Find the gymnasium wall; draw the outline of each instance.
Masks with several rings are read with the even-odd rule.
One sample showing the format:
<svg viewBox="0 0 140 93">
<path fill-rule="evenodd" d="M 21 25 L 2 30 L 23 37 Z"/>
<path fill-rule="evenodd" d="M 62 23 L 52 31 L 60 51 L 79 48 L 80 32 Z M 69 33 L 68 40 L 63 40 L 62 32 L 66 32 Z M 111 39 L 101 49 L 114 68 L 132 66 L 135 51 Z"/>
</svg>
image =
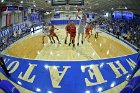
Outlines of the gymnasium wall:
<svg viewBox="0 0 140 93">
<path fill-rule="evenodd" d="M 1 13 L 1 19 L 0 17 L 1 21 L 0 19 L 1 23 L 0 27 L 1 25 L 1 27 L 6 26 L 9 24 L 9 25 L 12 24 L 22 23 L 23 21 L 23 13 L 21 12 L 16 12 L 18 13 L 12 12 L 8 12 L 6 11 Z M 10 16 L 7 16 L 8 15 Z M 8 23 L 7 24 L 7 22 L 8 22 Z"/>
</svg>

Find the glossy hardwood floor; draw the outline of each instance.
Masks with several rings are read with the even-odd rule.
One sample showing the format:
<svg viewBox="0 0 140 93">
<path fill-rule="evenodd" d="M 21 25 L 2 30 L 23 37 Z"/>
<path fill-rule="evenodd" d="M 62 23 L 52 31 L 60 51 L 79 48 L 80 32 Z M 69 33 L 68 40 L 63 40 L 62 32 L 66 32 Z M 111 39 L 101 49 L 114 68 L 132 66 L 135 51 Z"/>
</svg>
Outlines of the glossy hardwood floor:
<svg viewBox="0 0 140 93">
<path fill-rule="evenodd" d="M 6 49 L 3 53 L 13 56 L 27 58 L 33 59 L 50 60 L 85 60 L 106 58 L 122 56 L 131 54 L 135 53 L 135 51 L 125 44 L 123 43 L 119 40 L 103 32 L 101 33 L 99 33 L 99 37 L 97 39 L 94 37 L 95 31 L 96 29 L 93 30 L 93 33 L 89 40 L 84 40 L 84 44 L 82 45 L 80 42 L 80 46 L 77 46 L 74 49 L 71 44 L 71 46 L 67 46 L 69 45 L 67 44 L 64 44 L 65 36 L 65 26 L 63 25 L 61 26 L 55 26 L 60 30 L 56 30 L 56 32 L 60 40 L 61 44 L 58 44 L 56 38 L 55 39 L 56 43 L 55 44 L 51 44 L 48 39 L 48 37 L 45 37 L 45 43 L 43 46 L 42 41 L 42 32 L 32 35 L 29 35 L 18 41 L 13 44 Z M 76 45 L 77 45 L 77 36 L 76 38 Z M 69 36 L 68 38 L 68 43 L 69 43 Z"/>
</svg>

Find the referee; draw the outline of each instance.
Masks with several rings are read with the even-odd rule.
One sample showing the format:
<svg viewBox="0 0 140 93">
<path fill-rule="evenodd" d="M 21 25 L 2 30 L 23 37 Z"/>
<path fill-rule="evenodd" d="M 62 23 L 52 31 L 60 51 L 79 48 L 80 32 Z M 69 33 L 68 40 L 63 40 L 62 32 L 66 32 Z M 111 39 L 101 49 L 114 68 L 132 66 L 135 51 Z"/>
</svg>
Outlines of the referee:
<svg viewBox="0 0 140 93">
<path fill-rule="evenodd" d="M 4 62 L 2 54 L 0 52 L 0 65 L 8 77 L 10 77 L 9 70 L 8 71 Z"/>
</svg>

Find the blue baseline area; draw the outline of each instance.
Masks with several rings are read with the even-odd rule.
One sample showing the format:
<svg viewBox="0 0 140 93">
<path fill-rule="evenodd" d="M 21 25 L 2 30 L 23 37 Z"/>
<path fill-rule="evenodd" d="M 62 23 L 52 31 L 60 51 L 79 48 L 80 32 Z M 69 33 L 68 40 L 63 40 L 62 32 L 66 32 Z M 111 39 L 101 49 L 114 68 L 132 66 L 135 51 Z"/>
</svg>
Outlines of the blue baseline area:
<svg viewBox="0 0 140 93">
<path fill-rule="evenodd" d="M 68 24 L 68 20 L 51 20 L 51 24 L 58 25 Z M 79 24 L 80 20 L 76 20 L 76 24 Z M 70 20 L 70 22 L 75 22 L 75 20 Z"/>
<path fill-rule="evenodd" d="M 138 53 L 130 55 L 121 57 L 98 60 L 80 61 L 46 61 L 34 60 L 19 58 L 12 57 L 4 55 L 4 57 L 6 64 L 7 67 L 10 67 L 10 71 L 13 71 L 11 74 L 11 76 L 9 79 L 19 85 L 29 90 L 39 93 L 47 93 L 47 91 L 52 91 L 52 93 L 85 93 L 86 90 L 90 91 L 90 93 L 97 93 L 100 91 L 97 89 L 101 89 L 101 91 L 104 91 L 112 88 L 112 83 L 114 87 L 120 84 L 126 80 L 127 76 L 133 72 L 133 70 L 130 65 L 129 65 L 127 60 L 132 61 L 137 64 L 138 60 L 137 61 Z M 61 74 L 60 73 L 64 71 L 64 66 L 68 66 L 69 67 L 64 75 L 64 76 L 58 85 L 61 88 L 56 88 L 53 84 L 51 79 L 52 79 L 56 78 L 57 81 L 58 79 L 59 78 L 54 76 L 51 78 L 50 70 L 50 66 L 55 69 L 58 69 L 59 73 L 60 71 L 59 75 L 63 75 Z M 108 64 L 109 63 L 113 63 L 115 67 L 118 67 L 118 63 L 119 63 L 126 69 L 127 73 L 124 74 L 122 70 L 119 70 L 120 74 L 122 74 L 123 75 L 118 78 L 116 78 L 116 74 L 115 73 Z M 32 83 L 31 83 L 20 78 L 19 77 L 20 73 L 22 73 L 21 77 L 25 77 L 24 76 L 28 68 L 30 68 L 31 63 L 32 65 L 34 64 L 35 66 L 32 71 L 30 75 L 29 74 L 29 79 L 31 79 L 34 75 L 35 77 Z M 98 70 L 96 69 L 100 70 L 96 73 L 99 73 L 100 72 L 104 82 L 98 84 L 94 84 L 97 83 L 97 79 L 94 74 L 92 77 L 94 78 L 91 78 L 88 71 L 94 72 Z M 85 78 L 87 78 L 93 85 L 88 86 L 87 84 L 86 86 Z M 86 66 L 88 67 L 84 70 L 80 69 L 84 67 L 82 66 Z M 5 74 L 1 68 L 0 67 L 0 71 L 5 75 Z M 16 65 L 16 69 L 13 70 L 13 69 Z M 21 84 L 18 84 L 18 82 L 21 82 Z M 40 89 L 40 91 L 37 91 L 37 89 Z M 54 72 L 54 70 L 52 69 L 53 71 L 51 72 Z"/>
</svg>

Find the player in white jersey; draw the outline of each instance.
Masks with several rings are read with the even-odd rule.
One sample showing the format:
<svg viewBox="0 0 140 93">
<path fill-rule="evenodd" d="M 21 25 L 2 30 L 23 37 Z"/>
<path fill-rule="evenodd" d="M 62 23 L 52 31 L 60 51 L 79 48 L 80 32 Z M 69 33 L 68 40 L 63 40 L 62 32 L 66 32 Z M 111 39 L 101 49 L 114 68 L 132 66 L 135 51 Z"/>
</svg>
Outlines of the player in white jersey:
<svg viewBox="0 0 140 93">
<path fill-rule="evenodd" d="M 53 43 L 51 39 L 51 37 L 49 31 L 49 25 L 47 24 L 43 26 L 43 35 L 42 42 L 43 40 L 42 44 L 44 44 L 44 39 L 47 35 L 49 38 L 51 43 Z"/>
<path fill-rule="evenodd" d="M 82 43 L 83 45 L 84 33 L 86 22 L 86 15 L 84 13 L 82 16 L 82 18 L 81 18 L 78 16 L 79 19 L 81 19 L 79 24 L 78 31 L 78 41 L 77 46 L 79 46 L 80 33 L 82 36 L 81 44 Z"/>
</svg>

